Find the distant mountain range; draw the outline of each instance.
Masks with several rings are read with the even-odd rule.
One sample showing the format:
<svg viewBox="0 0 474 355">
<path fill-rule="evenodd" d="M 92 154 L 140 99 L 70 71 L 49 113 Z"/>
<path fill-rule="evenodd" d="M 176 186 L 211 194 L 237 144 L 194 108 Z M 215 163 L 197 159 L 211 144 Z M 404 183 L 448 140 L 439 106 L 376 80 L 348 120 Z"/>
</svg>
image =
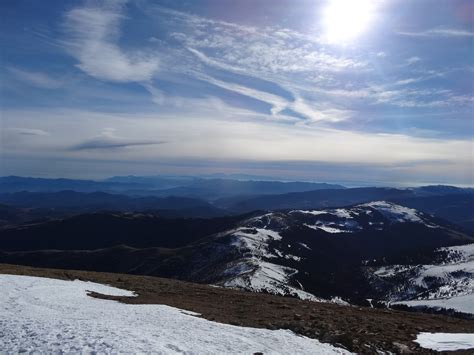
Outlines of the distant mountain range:
<svg viewBox="0 0 474 355">
<path fill-rule="evenodd" d="M 474 194 L 472 189 L 465 189 L 449 186 L 427 186 L 416 188 L 403 189 L 372 187 L 356 188 L 327 188 L 333 185 L 294 182 L 287 183 L 264 181 L 206 180 L 194 179 L 192 185 L 162 190 L 140 190 L 139 194 L 129 190 L 106 192 L 101 191 L 89 192 L 68 190 L 62 191 L 38 191 L 25 191 L 0 193 L 0 226 L 49 218 L 65 217 L 83 213 L 89 213 L 105 211 L 126 212 L 145 212 L 164 217 L 201 217 L 208 218 L 260 211 L 274 211 L 288 209 L 313 209 L 344 206 L 379 200 L 387 200 L 443 218 L 468 230 L 474 231 Z M 20 185 L 26 188 L 30 184 L 43 188 L 54 185 L 55 180 L 39 179 L 40 185 L 35 179 L 7 177 L 2 180 L 17 183 L 23 181 Z M 125 184 L 128 188 L 132 184 L 147 184 L 157 178 L 146 178 L 129 177 L 117 179 L 109 184 Z M 81 181 L 79 191 L 86 186 L 91 189 L 101 183 Z M 74 180 L 60 180 L 59 187 L 73 185 Z M 278 193 L 278 191 L 310 189 L 320 189 L 286 193 Z M 11 189 L 12 184 L 0 185 L 0 191 Z M 190 182 L 189 178 L 183 178 L 181 182 L 185 181 Z"/>
<path fill-rule="evenodd" d="M 373 187 L 330 190 L 319 190 L 300 193 L 292 193 L 244 198 L 222 199 L 214 202 L 214 206 L 236 213 L 242 213 L 257 210 L 308 209 L 314 209 L 330 207 L 344 206 L 378 200 L 386 200 L 431 214 L 461 226 L 467 230 L 474 231 L 474 194 L 472 189 L 464 189 L 446 186 L 428 186 L 409 189 L 377 188 Z"/>
<path fill-rule="evenodd" d="M 250 180 L 246 181 L 227 179 L 207 179 L 191 177 L 137 177 L 133 176 L 123 177 L 114 177 L 103 181 L 60 179 L 49 179 L 9 176 L 0 178 L 0 193 L 9 193 L 26 191 L 33 192 L 55 192 L 67 190 L 72 190 L 78 192 L 97 192 L 97 191 L 130 195 L 166 197 L 171 196 L 190 197 L 211 200 L 227 197 L 243 195 L 247 196 L 307 191 L 323 189 L 343 189 L 344 187 L 340 185 L 321 183 L 268 181 L 256 181 Z"/>
<path fill-rule="evenodd" d="M 370 187 L 343 189 L 318 190 L 302 192 L 294 192 L 283 194 L 278 194 L 259 196 L 248 198 L 235 198 L 230 205 L 225 198 L 223 204 L 236 211 L 243 211 L 263 209 L 263 210 L 293 208 L 317 208 L 333 206 L 342 206 L 377 199 L 397 199 L 454 195 L 466 195 L 474 197 L 473 189 L 465 189 L 449 186 L 424 186 L 424 187 L 404 189 L 381 187 Z M 216 200 L 215 205 L 221 205 L 220 200 Z"/>
<path fill-rule="evenodd" d="M 126 195 L 114 194 L 99 192 L 88 193 L 71 191 L 61 191 L 59 192 L 21 192 L 0 194 L 0 203 L 11 206 L 18 207 L 39 209 L 76 214 L 80 213 L 104 211 L 104 210 L 122 212 L 145 211 L 163 211 L 163 213 L 179 210 L 178 215 L 187 211 L 189 216 L 200 217 L 208 217 L 225 214 L 225 211 L 218 209 L 206 201 L 193 198 L 172 196 L 166 197 L 142 196 L 134 197 Z"/>
<path fill-rule="evenodd" d="M 142 186 L 133 182 L 129 183 L 118 183 L 111 181 L 76 180 L 72 179 L 65 179 L 61 178 L 57 179 L 35 178 L 29 177 L 8 176 L 4 177 L 0 177 L 0 193 L 9 193 L 25 191 L 34 192 L 54 192 L 66 190 L 72 190 L 80 192 L 111 191 L 121 191 L 131 189 L 141 188 Z"/>
</svg>

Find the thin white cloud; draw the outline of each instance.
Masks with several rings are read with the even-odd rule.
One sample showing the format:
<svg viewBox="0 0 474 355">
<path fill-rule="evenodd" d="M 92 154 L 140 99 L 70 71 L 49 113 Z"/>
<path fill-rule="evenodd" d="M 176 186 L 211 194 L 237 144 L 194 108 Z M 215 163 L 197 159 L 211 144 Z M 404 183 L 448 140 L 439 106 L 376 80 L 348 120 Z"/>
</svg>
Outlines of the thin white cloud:
<svg viewBox="0 0 474 355">
<path fill-rule="evenodd" d="M 338 72 L 348 70 L 360 70 L 367 67 L 368 63 L 357 58 L 344 57 L 325 50 L 315 34 L 305 34 L 285 28 L 275 27 L 255 27 L 215 20 L 167 9 L 160 6 L 151 6 L 143 10 L 151 16 L 163 18 L 163 15 L 172 18 L 172 25 L 180 30 L 171 33 L 172 38 L 181 43 L 200 59 L 207 64 L 237 71 L 244 71 L 249 75 L 256 75 L 262 77 L 262 75 L 286 75 L 319 71 Z"/>
<path fill-rule="evenodd" d="M 196 74 L 197 78 L 205 81 L 213 85 L 217 86 L 226 90 L 232 91 L 245 96 L 267 103 L 272 106 L 271 111 L 272 115 L 276 115 L 282 111 L 288 106 L 289 102 L 285 99 L 277 95 L 255 89 L 237 84 L 222 81 L 214 78 L 207 75 L 201 74 Z"/>
<path fill-rule="evenodd" d="M 324 107 L 320 105 L 311 104 L 307 102 L 302 98 L 295 95 L 293 100 L 288 100 L 280 96 L 270 93 L 258 90 L 237 84 L 226 82 L 201 74 L 197 74 L 196 77 L 209 83 L 222 88 L 266 103 L 272 106 L 271 113 L 275 118 L 279 118 L 279 114 L 286 109 L 293 111 L 313 123 L 325 121 L 328 122 L 337 122 L 345 120 L 351 117 L 352 112 L 348 110 L 344 110 L 328 107 Z"/>
<path fill-rule="evenodd" d="M 334 108 L 326 107 L 319 105 L 311 104 L 304 100 L 298 97 L 295 101 L 289 104 L 288 108 L 308 119 L 309 123 L 326 122 L 337 122 L 344 121 L 348 119 L 353 115 L 353 111 Z"/>
<path fill-rule="evenodd" d="M 423 78 L 408 78 L 406 79 L 401 79 L 396 81 L 395 84 L 396 85 L 406 85 L 418 82 L 424 80 Z"/>
<path fill-rule="evenodd" d="M 410 65 L 417 63 L 421 61 L 421 58 L 416 56 L 415 56 L 408 58 L 406 61 L 407 64 Z"/>
<path fill-rule="evenodd" d="M 474 37 L 474 32 L 462 29 L 446 28 L 433 28 L 435 29 L 424 30 L 426 31 L 412 32 L 400 31 L 396 33 L 404 36 L 417 37 L 434 37 L 432 38 L 439 37 Z"/>
<path fill-rule="evenodd" d="M 77 67 L 89 75 L 99 79 L 120 82 L 141 82 L 150 80 L 160 67 L 156 54 L 138 51 L 128 52 L 123 50 L 118 46 L 117 41 L 120 34 L 120 24 L 124 17 L 122 13 L 125 1 L 108 1 L 88 6 L 74 8 L 66 14 L 63 27 L 66 35 L 64 45 L 68 52 L 78 60 Z"/>
<path fill-rule="evenodd" d="M 62 80 L 56 79 L 45 73 L 21 69 L 14 67 L 8 67 L 8 71 L 13 74 L 16 79 L 33 86 L 46 89 L 56 89 L 60 88 L 64 84 Z"/>
<path fill-rule="evenodd" d="M 373 105 L 386 105 L 409 108 L 427 108 L 454 107 L 458 108 L 465 107 L 472 107 L 474 101 L 474 97 L 469 94 L 460 94 L 448 89 L 441 89 L 413 88 L 408 85 L 429 79 L 431 77 L 420 77 L 416 78 L 401 79 L 391 84 L 383 85 L 371 85 L 351 90 L 345 89 L 335 89 L 331 90 L 323 89 L 314 89 L 314 91 L 326 97 L 330 101 L 336 99 L 340 101 L 345 100 L 352 102 L 364 102 Z"/>
<path fill-rule="evenodd" d="M 153 84 L 148 83 L 144 83 L 143 86 L 150 94 L 152 96 L 152 100 L 155 104 L 159 105 L 163 104 L 165 96 L 163 92 L 152 85 Z"/>
</svg>

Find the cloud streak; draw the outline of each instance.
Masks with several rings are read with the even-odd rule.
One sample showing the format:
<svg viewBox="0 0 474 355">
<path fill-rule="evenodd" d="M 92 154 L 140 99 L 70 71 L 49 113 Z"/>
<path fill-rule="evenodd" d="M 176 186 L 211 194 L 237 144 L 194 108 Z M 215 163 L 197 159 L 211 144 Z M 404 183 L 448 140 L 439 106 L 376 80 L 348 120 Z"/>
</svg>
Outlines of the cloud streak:
<svg viewBox="0 0 474 355">
<path fill-rule="evenodd" d="M 166 143 L 165 141 L 153 140 L 145 140 L 127 139 L 116 136 L 114 133 L 115 130 L 110 128 L 104 130 L 100 135 L 83 141 L 68 148 L 68 150 L 72 151 L 95 150 L 104 150 L 124 148 L 139 146 L 144 146 L 162 144 Z"/>
<path fill-rule="evenodd" d="M 412 32 L 400 31 L 396 33 L 403 36 L 427 38 L 447 37 L 460 38 L 465 38 L 474 37 L 474 32 L 462 29 L 448 28 L 436 28 L 418 32 Z"/>
<path fill-rule="evenodd" d="M 144 146 L 162 144 L 167 143 L 163 141 L 143 141 L 123 140 L 117 139 L 97 138 L 93 138 L 95 139 L 88 140 L 73 146 L 68 149 L 74 151 L 90 150 L 105 149 L 111 149 L 124 148 L 136 146 Z"/>
<path fill-rule="evenodd" d="M 58 89 L 65 83 L 61 80 L 53 78 L 49 75 L 45 73 L 21 69 L 14 67 L 8 67 L 7 70 L 12 74 L 13 74 L 16 79 L 33 86 L 45 89 Z"/>
<path fill-rule="evenodd" d="M 13 133 L 14 133 L 25 136 L 48 136 L 49 134 L 49 132 L 40 129 L 24 128 L 8 128 L 7 130 Z"/>
<path fill-rule="evenodd" d="M 288 100 L 280 96 L 233 83 L 226 82 L 201 74 L 196 74 L 196 77 L 218 87 L 231 91 L 268 104 L 271 106 L 271 113 L 273 117 L 278 118 L 280 114 L 287 109 L 308 120 L 312 123 L 324 121 L 331 122 L 338 122 L 350 118 L 352 112 L 348 110 L 344 110 L 333 108 L 325 108 L 321 105 L 310 104 L 300 97 L 295 96 L 293 100 Z"/>
<path fill-rule="evenodd" d="M 78 61 L 77 67 L 89 75 L 98 79 L 120 82 L 137 82 L 150 81 L 159 68 L 159 61 L 154 53 L 135 51 L 124 51 L 116 44 L 120 34 L 120 23 L 124 20 L 123 9 L 126 5 L 124 1 L 106 1 L 99 5 L 74 8 L 67 13 L 63 25 L 63 29 L 65 33 L 64 46 L 69 53 Z"/>
</svg>

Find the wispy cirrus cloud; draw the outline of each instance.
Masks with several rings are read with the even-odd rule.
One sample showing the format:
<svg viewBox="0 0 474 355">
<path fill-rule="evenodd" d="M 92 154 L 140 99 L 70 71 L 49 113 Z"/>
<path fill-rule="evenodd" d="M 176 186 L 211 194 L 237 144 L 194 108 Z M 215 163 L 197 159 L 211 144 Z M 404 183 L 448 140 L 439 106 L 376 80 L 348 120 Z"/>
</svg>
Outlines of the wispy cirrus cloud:
<svg viewBox="0 0 474 355">
<path fill-rule="evenodd" d="M 206 74 L 197 74 L 196 70 L 191 72 L 198 78 L 224 89 L 238 93 L 271 105 L 271 115 L 276 118 L 284 111 L 313 123 L 320 122 L 340 122 L 348 119 L 353 115 L 353 111 L 337 105 L 319 101 L 315 103 L 305 98 L 301 90 L 311 92 L 313 83 L 306 79 L 315 77 L 321 86 L 323 77 L 335 75 L 345 71 L 366 70 L 368 62 L 352 58 L 346 58 L 328 53 L 322 48 L 316 39 L 294 31 L 272 28 L 259 29 L 206 19 L 198 16 L 179 13 L 172 11 L 171 15 L 187 19 L 183 27 L 193 25 L 186 33 L 172 33 L 173 38 L 177 40 L 202 63 L 211 68 L 266 80 L 291 93 L 292 99 L 227 81 L 218 80 Z M 160 8 L 159 11 L 167 11 Z"/>
<path fill-rule="evenodd" d="M 319 104 L 315 103 L 305 100 L 300 97 L 296 97 L 295 100 L 288 105 L 288 109 L 289 109 L 304 117 L 308 120 L 308 124 L 323 122 L 332 122 L 332 123 L 344 121 L 350 119 L 354 114 L 353 110 L 342 109 L 333 107 L 333 105 L 325 104 Z"/>
<path fill-rule="evenodd" d="M 361 52 L 336 50 L 320 41 L 317 34 L 307 34 L 277 26 L 257 27 L 224 21 L 169 9 L 147 1 L 131 4 L 142 10 L 142 14 L 160 22 L 160 33 L 146 33 L 150 40 L 142 43 L 142 49 L 129 50 L 120 43 L 121 29 L 128 18 L 130 6 L 124 1 L 115 2 L 91 3 L 72 9 L 66 14 L 63 26 L 64 34 L 63 47 L 78 60 L 78 67 L 92 77 L 117 83 L 136 82 L 143 86 L 150 95 L 152 101 L 160 107 L 173 106 L 187 99 L 197 104 L 197 98 L 171 94 L 154 80 L 159 69 L 161 79 L 166 78 L 173 81 L 176 76 L 184 76 L 190 81 L 205 82 L 213 86 L 200 97 L 203 104 L 211 103 L 210 96 L 218 100 L 228 100 L 228 91 L 239 94 L 243 97 L 232 96 L 233 104 L 254 111 L 256 117 L 299 124 L 329 125 L 363 116 L 360 110 L 374 105 L 407 108 L 429 108 L 455 106 L 462 107 L 471 104 L 470 98 L 448 90 L 428 90 L 416 87 L 428 77 L 420 73 L 425 64 L 418 55 L 406 59 L 387 56 L 386 52 L 374 49 L 369 56 Z M 392 65 L 398 71 L 404 71 L 403 75 L 376 76 L 378 61 Z M 254 101 L 262 102 L 269 105 L 268 113 L 261 115 L 263 107 Z"/>
<path fill-rule="evenodd" d="M 440 89 L 412 88 L 405 85 L 423 80 L 419 78 L 410 78 L 398 81 L 390 85 L 373 85 L 352 90 L 340 89 L 330 90 L 318 89 L 318 92 L 327 97 L 332 97 L 335 99 L 348 99 L 352 101 L 358 101 L 365 102 L 372 105 L 388 105 L 396 107 L 413 108 L 423 108 L 448 107 L 452 106 L 461 107 L 469 107 L 472 103 L 474 99 L 473 95 L 463 95 L 454 93 L 450 90 Z"/>
<path fill-rule="evenodd" d="M 332 107 L 326 107 L 320 104 L 313 104 L 309 103 L 302 98 L 296 95 L 290 100 L 271 93 L 258 90 L 238 84 L 223 81 L 201 74 L 197 74 L 198 78 L 218 87 L 246 96 L 250 98 L 264 102 L 271 106 L 271 114 L 277 119 L 283 111 L 288 110 L 292 111 L 301 117 L 308 120 L 313 123 L 325 121 L 328 122 L 337 122 L 345 120 L 351 117 L 352 113 L 350 110 L 339 109 Z"/>
<path fill-rule="evenodd" d="M 65 36 L 62 43 L 66 49 L 78 62 L 77 67 L 89 75 L 99 79 L 117 82 L 141 82 L 150 80 L 159 68 L 159 61 L 155 54 L 145 51 L 125 51 L 120 48 L 117 43 L 120 33 L 120 24 L 126 17 L 122 14 L 126 1 L 107 1 L 75 8 L 66 13 L 63 25 Z"/>
<path fill-rule="evenodd" d="M 415 37 L 425 38 L 448 37 L 452 37 L 456 38 L 463 37 L 474 37 L 474 32 L 468 30 L 451 28 L 434 28 L 423 31 L 415 32 L 403 31 L 399 31 L 395 33 L 404 36 Z"/>
<path fill-rule="evenodd" d="M 45 89 L 57 89 L 61 87 L 64 83 L 62 80 L 54 78 L 50 75 L 46 73 L 26 70 L 15 67 L 8 67 L 7 69 L 16 79 L 29 85 Z"/>
<path fill-rule="evenodd" d="M 314 122 L 334 123 L 349 120 L 358 110 L 353 108 L 353 100 L 361 100 L 370 104 L 386 104 L 401 107 L 440 107 L 442 102 L 450 104 L 462 105 L 469 101 L 460 99 L 456 101 L 448 97 L 446 92 L 425 94 L 422 90 L 408 88 L 425 79 L 416 77 L 399 79 L 389 83 L 357 82 L 349 89 L 335 87 L 335 83 L 343 81 L 347 75 L 360 76 L 361 72 L 371 73 L 374 64 L 361 54 L 344 55 L 321 44 L 318 37 L 279 27 L 255 27 L 218 20 L 173 10 L 144 2 L 143 13 L 164 23 L 167 33 L 149 42 L 150 49 L 130 52 L 118 46 L 121 25 L 125 18 L 126 3 L 122 1 L 77 7 L 67 13 L 64 27 L 66 35 L 65 47 L 79 62 L 78 67 L 88 74 L 99 79 L 120 82 L 139 82 L 150 94 L 153 102 L 161 106 L 169 101 L 166 92 L 153 83 L 153 79 L 159 68 L 172 74 L 184 74 L 218 87 L 270 105 L 271 118 L 287 120 L 288 115 Z M 268 81 L 291 93 L 292 98 L 283 97 L 269 88 L 254 87 L 250 81 L 234 83 L 230 74 L 218 79 L 212 75 L 215 70 Z M 420 56 L 412 56 L 399 66 L 409 67 L 421 62 Z M 167 39 L 174 42 L 173 47 L 159 46 L 160 52 L 151 49 L 155 43 L 165 43 Z M 334 97 L 346 97 L 346 102 L 334 101 Z M 387 54 L 379 51 L 376 58 L 384 58 Z M 323 93 L 326 99 L 314 94 Z"/>
<path fill-rule="evenodd" d="M 196 77 L 201 80 L 205 81 L 211 84 L 224 89 L 230 91 L 255 99 L 266 103 L 272 106 L 271 111 L 272 114 L 275 115 L 279 113 L 287 107 L 289 102 L 285 99 L 277 95 L 271 93 L 258 90 L 245 86 L 233 83 L 223 81 L 219 80 L 207 75 L 201 74 L 196 74 Z"/>
<path fill-rule="evenodd" d="M 415 56 L 408 58 L 406 61 L 407 65 L 411 65 L 417 63 L 421 61 L 421 58 L 416 56 Z"/>
<path fill-rule="evenodd" d="M 206 64 L 213 65 L 241 72 L 266 74 L 270 75 L 286 75 L 318 71 L 329 72 L 337 72 L 347 70 L 363 69 L 368 66 L 368 62 L 354 58 L 343 57 L 326 52 L 317 44 L 301 39 L 298 35 L 293 33 L 293 37 L 283 39 L 278 37 L 273 30 L 267 29 L 262 33 L 255 32 L 249 35 L 243 34 L 231 27 L 224 30 L 224 33 L 208 33 L 207 38 L 200 36 L 195 37 L 191 34 L 175 34 L 175 38 L 182 41 L 184 45 Z M 211 31 L 223 30 L 220 26 Z"/>
<path fill-rule="evenodd" d="M 418 77 L 416 78 L 410 78 L 397 80 L 394 84 L 395 85 L 406 85 L 411 84 L 422 81 L 425 78 Z"/>
<path fill-rule="evenodd" d="M 353 57 L 345 57 L 330 51 L 324 47 L 316 34 L 306 34 L 286 28 L 276 27 L 256 27 L 207 18 L 200 16 L 168 9 L 161 6 L 148 6 L 143 11 L 153 18 L 159 18 L 169 22 L 170 26 L 177 30 L 170 32 L 170 37 L 186 48 L 205 64 L 237 72 L 244 72 L 248 75 L 271 77 L 298 74 L 321 71 L 338 72 L 348 70 L 360 70 L 369 66 L 368 61 Z"/>
</svg>

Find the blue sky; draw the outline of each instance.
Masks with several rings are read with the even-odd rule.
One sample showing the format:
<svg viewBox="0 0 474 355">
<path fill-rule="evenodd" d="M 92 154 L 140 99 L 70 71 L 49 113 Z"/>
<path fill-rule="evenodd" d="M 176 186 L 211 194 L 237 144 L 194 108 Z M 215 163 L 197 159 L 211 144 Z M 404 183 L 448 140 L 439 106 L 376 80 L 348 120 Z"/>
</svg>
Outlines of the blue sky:
<svg viewBox="0 0 474 355">
<path fill-rule="evenodd" d="M 182 174 L 241 173 L 305 180 L 404 185 L 426 183 L 473 184 L 474 3 L 469 0 L 419 0 L 231 1 L 35 1 L 7 0 L 0 3 L 1 78 L 1 174 L 95 178 L 118 174 Z"/>
</svg>

